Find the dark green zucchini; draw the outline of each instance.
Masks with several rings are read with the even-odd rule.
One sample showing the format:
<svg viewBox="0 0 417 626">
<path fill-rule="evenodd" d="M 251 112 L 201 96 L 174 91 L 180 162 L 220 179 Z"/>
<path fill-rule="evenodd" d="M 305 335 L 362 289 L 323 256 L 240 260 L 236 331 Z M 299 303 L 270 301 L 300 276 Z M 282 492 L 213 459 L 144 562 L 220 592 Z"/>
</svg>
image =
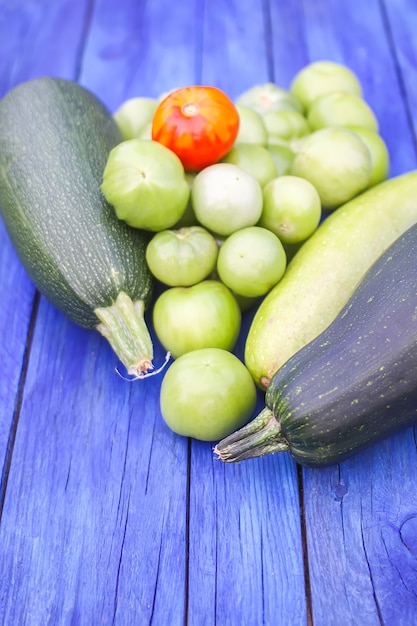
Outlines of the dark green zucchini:
<svg viewBox="0 0 417 626">
<path fill-rule="evenodd" d="M 25 268 L 39 291 L 72 321 L 86 328 L 96 328 L 108 339 L 118 356 L 132 375 L 143 373 L 152 368 L 153 346 L 144 319 L 144 309 L 149 304 L 152 293 L 152 278 L 146 263 L 145 254 L 148 237 L 144 232 L 129 227 L 117 219 L 114 210 L 105 200 L 100 189 L 104 170 L 110 150 L 121 141 L 120 133 L 113 118 L 104 106 L 91 92 L 72 81 L 46 77 L 32 80 L 15 87 L 0 100 L 0 208 L 8 233 Z"/>
<path fill-rule="evenodd" d="M 257 417 L 245 427 L 221 441 L 214 449 L 220 458 L 229 462 L 238 461 L 275 452 L 288 450 L 297 462 L 306 466 L 322 466 L 336 463 L 347 458 L 358 450 L 417 422 L 417 225 L 414 225 L 395 241 L 369 270 L 343 310 L 329 327 L 287 361 L 273 376 L 266 392 L 266 406 Z"/>
</svg>

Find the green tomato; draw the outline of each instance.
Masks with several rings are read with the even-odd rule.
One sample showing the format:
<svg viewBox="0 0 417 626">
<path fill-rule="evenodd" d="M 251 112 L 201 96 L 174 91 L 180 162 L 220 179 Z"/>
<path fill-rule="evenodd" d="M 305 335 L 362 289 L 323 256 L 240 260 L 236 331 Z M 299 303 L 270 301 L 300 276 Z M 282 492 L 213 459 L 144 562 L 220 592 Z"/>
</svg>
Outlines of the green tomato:
<svg viewBox="0 0 417 626">
<path fill-rule="evenodd" d="M 302 68 L 295 76 L 290 86 L 290 92 L 300 103 L 304 111 L 308 111 L 312 103 L 317 98 L 323 95 L 336 91 L 346 91 L 362 97 L 362 88 L 359 80 L 355 73 L 345 66 L 341 64 L 325 60 L 311 63 Z"/>
<path fill-rule="evenodd" d="M 262 187 L 268 182 L 277 176 L 278 174 L 274 159 L 266 147 L 260 145 L 250 144 L 236 144 L 222 160 L 223 163 L 232 163 L 240 167 L 254 176 L 258 181 Z"/>
<path fill-rule="evenodd" d="M 191 192 L 192 205 L 198 222 L 209 230 L 219 235 L 228 235 L 239 229 L 256 224 L 261 215 L 263 198 L 261 185 L 254 176 L 237 165 L 230 163 L 218 163 L 202 169 L 194 179 Z"/>
<path fill-rule="evenodd" d="M 312 235 L 317 228 L 321 218 L 321 204 L 319 194 L 313 185 L 307 180 L 294 176 L 282 176 L 269 182 L 263 189 L 264 203 L 262 215 L 258 225 L 270 230 L 278 236 L 282 243 L 291 244 L 302 242 Z"/>
<path fill-rule="evenodd" d="M 219 251 L 217 262 L 217 269 L 220 279 L 232 290 L 237 294 L 251 298 L 265 295 L 284 275 L 286 267 L 286 255 L 282 243 L 276 235 L 267 229 L 257 226 L 253 226 L 236 231 L 225 240 Z"/>
<path fill-rule="evenodd" d="M 256 405 L 257 395 L 255 384 L 248 370 L 235 355 L 225 350 L 210 348 L 192 351 L 182 356 L 171 364 L 162 381 L 160 396 L 160 408 L 163 419 L 170 429 L 180 435 L 204 441 L 217 441 L 230 434 L 247 423 L 253 414 Z"/>
<path fill-rule="evenodd" d="M 265 146 L 267 143 L 268 135 L 262 116 L 254 110 L 244 106 L 237 105 L 236 108 L 239 114 L 240 122 L 238 134 L 235 141 L 235 144 L 257 144 Z"/>
<path fill-rule="evenodd" d="M 110 152 L 104 172 L 101 189 L 108 202 L 114 206 L 117 217 L 133 227 L 155 232 L 170 228 L 177 223 L 184 213 L 190 196 L 190 188 L 186 180 L 183 166 L 179 158 L 170 150 L 161 144 L 154 141 L 136 139 L 132 139 L 119 144 Z"/>
<path fill-rule="evenodd" d="M 195 172 L 189 172 L 185 171 L 185 178 L 189 186 L 190 190 L 190 194 L 185 211 L 178 221 L 172 228 L 177 229 L 184 227 L 194 226 L 199 225 L 198 221 L 193 208 L 191 198 L 191 190 L 196 174 Z"/>
<path fill-rule="evenodd" d="M 339 126 L 348 127 L 353 125 L 366 128 L 373 131 L 378 132 L 379 128 L 378 121 L 374 113 L 368 104 L 360 97 L 354 94 L 346 92 L 333 92 L 317 98 L 312 104 L 307 115 L 308 122 L 312 131 L 331 126 Z"/>
<path fill-rule="evenodd" d="M 206 280 L 189 287 L 173 287 L 161 293 L 154 304 L 153 311 L 153 322 L 156 334 L 163 347 L 172 354 L 174 358 L 196 349 L 214 347 L 232 351 L 234 347 L 240 331 L 241 319 L 241 313 L 238 303 L 229 289 L 218 280 Z"/>
<path fill-rule="evenodd" d="M 291 109 L 301 111 L 301 107 L 296 97 L 288 91 L 271 82 L 253 86 L 243 93 L 236 99 L 235 104 L 239 106 L 244 106 L 254 110 L 262 115 L 270 111 L 285 109 Z"/>
<path fill-rule="evenodd" d="M 295 152 L 287 146 L 279 145 L 269 144 L 267 148 L 274 160 L 277 170 L 279 176 L 286 175 L 291 172 L 292 163 L 295 157 Z"/>
<path fill-rule="evenodd" d="M 368 149 L 362 140 L 350 130 L 342 127 L 332 127 L 316 131 L 306 138 L 302 145 L 293 162 L 291 173 L 307 180 L 314 186 L 319 194 L 323 209 L 331 210 L 343 204 L 365 189 L 369 183 L 372 168 L 371 157 Z"/>
<path fill-rule="evenodd" d="M 377 132 L 361 127 L 353 126 L 349 129 L 359 136 L 367 147 L 371 155 L 372 169 L 368 187 L 371 187 L 383 181 L 388 178 L 390 167 L 390 158 L 387 146 L 382 138 Z"/>
<path fill-rule="evenodd" d="M 191 286 L 203 280 L 215 269 L 218 252 L 218 246 L 214 237 L 205 229 L 199 226 L 193 226 L 172 230 L 167 230 L 156 233 L 148 244 L 146 250 L 146 258 L 149 268 L 154 276 L 163 283 L 170 286 Z"/>
<path fill-rule="evenodd" d="M 297 111 L 291 110 L 281 110 L 265 113 L 264 120 L 268 133 L 268 145 L 275 144 L 287 146 L 291 148 L 291 142 L 310 133 L 309 125 L 304 115 Z"/>
<path fill-rule="evenodd" d="M 158 104 L 157 100 L 151 98 L 141 97 L 136 97 L 125 101 L 117 110 L 113 116 L 122 134 L 123 140 L 127 140 L 135 138 L 141 138 L 144 130 L 151 123 L 153 116 Z"/>
</svg>

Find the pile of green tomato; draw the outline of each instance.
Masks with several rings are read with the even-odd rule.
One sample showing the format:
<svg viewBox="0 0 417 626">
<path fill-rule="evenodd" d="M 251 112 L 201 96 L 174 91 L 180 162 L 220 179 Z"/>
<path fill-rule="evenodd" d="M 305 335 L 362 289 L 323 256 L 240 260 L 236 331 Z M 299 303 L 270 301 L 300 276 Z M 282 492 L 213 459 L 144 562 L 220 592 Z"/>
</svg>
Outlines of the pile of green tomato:
<svg viewBox="0 0 417 626">
<path fill-rule="evenodd" d="M 380 134 L 376 116 L 364 99 L 358 77 L 345 66 L 327 61 L 319 61 L 306 66 L 297 74 L 288 90 L 271 83 L 254 86 L 243 93 L 234 102 L 240 118 L 239 132 L 232 148 L 221 160 L 197 172 L 186 172 L 175 154 L 150 138 L 152 119 L 158 101 L 148 98 L 134 98 L 125 102 L 114 115 L 125 140 L 111 152 L 104 175 L 102 190 L 121 220 L 153 233 L 146 251 L 148 267 L 163 287 L 154 302 L 152 313 L 155 332 L 162 345 L 175 358 L 163 377 L 161 388 L 161 413 L 167 424 L 178 434 L 215 442 L 244 425 L 254 412 L 257 396 L 256 387 L 246 367 L 233 353 L 241 328 L 242 312 L 256 305 L 283 277 L 291 257 L 316 230 L 324 216 L 363 191 L 389 177 L 388 150 Z"/>
</svg>

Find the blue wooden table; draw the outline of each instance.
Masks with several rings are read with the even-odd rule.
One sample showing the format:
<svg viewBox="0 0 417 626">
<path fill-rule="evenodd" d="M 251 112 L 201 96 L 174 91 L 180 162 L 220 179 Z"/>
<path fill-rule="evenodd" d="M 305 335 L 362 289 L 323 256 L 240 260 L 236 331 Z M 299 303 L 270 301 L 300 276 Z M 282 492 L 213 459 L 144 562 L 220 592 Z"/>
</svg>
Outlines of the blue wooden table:
<svg viewBox="0 0 417 626">
<path fill-rule="evenodd" d="M 257 626 L 266 625 L 289 626 L 411 626 L 417 623 L 417 471 L 416 430 L 409 429 L 337 466 L 319 470 L 301 469 L 286 453 L 229 466 L 213 458 L 212 446 L 176 436 L 163 424 L 158 405 L 160 377 L 129 384 L 115 373 L 115 357 L 103 338 L 70 323 L 34 290 L 0 223 L 0 471 L 0 623 L 5 626 L 147 626 Z M 172 88 L 197 83 L 214 84 L 234 97 L 252 85 L 272 80 L 286 89 L 296 72 L 311 60 L 328 59 L 343 63 L 358 73 L 365 97 L 376 113 L 391 156 L 391 176 L 416 168 L 417 96 L 417 3 L 413 0 L 190 0 L 0 0 L 0 97 L 21 81 L 43 75 L 70 78 L 91 89 L 113 111 L 128 97 L 140 95 L 156 97 Z M 241 355 L 245 330 L 251 320 L 247 314 L 237 352 Z M 164 352 L 155 338 L 156 360 L 163 361 Z"/>
</svg>

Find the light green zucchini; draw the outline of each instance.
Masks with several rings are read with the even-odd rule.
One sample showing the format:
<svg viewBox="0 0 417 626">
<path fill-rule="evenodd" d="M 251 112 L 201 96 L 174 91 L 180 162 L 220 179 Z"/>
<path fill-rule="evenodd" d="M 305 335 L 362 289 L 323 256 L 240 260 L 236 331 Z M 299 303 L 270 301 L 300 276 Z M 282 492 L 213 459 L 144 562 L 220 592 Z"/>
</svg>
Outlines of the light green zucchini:
<svg viewBox="0 0 417 626">
<path fill-rule="evenodd" d="M 292 356 L 321 333 L 337 316 L 367 271 L 380 255 L 403 233 L 417 221 L 417 171 L 412 171 L 383 182 L 368 190 L 339 208 L 324 221 L 310 239 L 306 241 L 291 261 L 283 278 L 261 303 L 254 317 L 247 336 L 244 355 L 245 363 L 259 387 L 266 388 L 275 372 Z"/>
</svg>

